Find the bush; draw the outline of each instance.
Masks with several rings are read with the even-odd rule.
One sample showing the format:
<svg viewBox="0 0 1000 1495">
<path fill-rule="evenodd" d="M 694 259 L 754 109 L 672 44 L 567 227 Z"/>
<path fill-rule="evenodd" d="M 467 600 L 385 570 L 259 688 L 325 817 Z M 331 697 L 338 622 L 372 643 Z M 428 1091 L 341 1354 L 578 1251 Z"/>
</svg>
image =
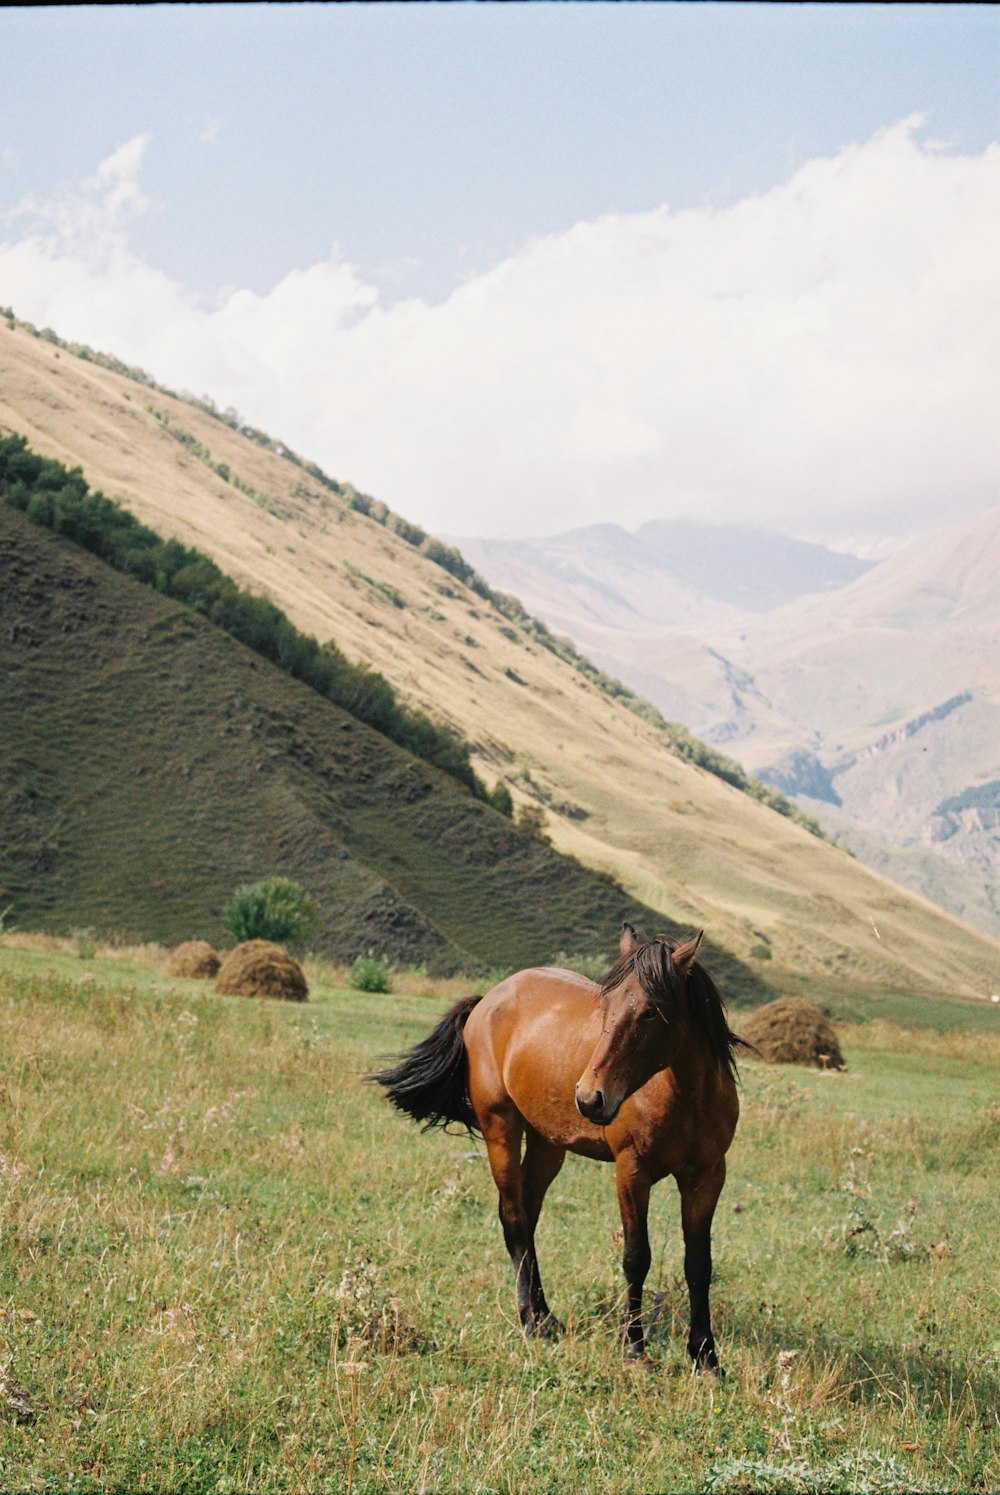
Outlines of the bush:
<svg viewBox="0 0 1000 1495">
<path fill-rule="evenodd" d="M 385 963 L 371 956 L 358 956 L 352 967 L 349 978 L 351 989 L 375 993 L 390 993 L 392 989 L 390 970 Z"/>
<path fill-rule="evenodd" d="M 240 886 L 222 913 L 222 923 L 238 942 L 260 939 L 280 943 L 301 939 L 309 926 L 313 912 L 312 900 L 299 884 L 288 878 L 276 876 L 257 883 Z"/>
<path fill-rule="evenodd" d="M 513 819 L 513 801 L 509 790 L 503 780 L 498 780 L 494 788 L 488 795 L 488 801 L 494 809 L 509 819 Z"/>
<path fill-rule="evenodd" d="M 547 845 L 551 844 L 550 838 L 546 832 L 547 818 L 545 811 L 540 805 L 532 804 L 520 806 L 515 822 L 516 828 L 525 836 Z"/>
</svg>

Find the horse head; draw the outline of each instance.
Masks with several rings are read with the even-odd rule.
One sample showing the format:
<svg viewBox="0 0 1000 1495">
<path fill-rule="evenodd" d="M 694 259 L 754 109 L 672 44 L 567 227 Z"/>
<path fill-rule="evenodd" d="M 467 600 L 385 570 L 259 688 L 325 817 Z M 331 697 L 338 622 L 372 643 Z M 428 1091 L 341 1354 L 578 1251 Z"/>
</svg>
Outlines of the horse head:
<svg viewBox="0 0 1000 1495">
<path fill-rule="evenodd" d="M 623 924 L 619 959 L 606 978 L 601 988 L 602 1024 L 600 1036 L 576 1088 L 576 1106 L 584 1117 L 599 1126 L 611 1125 L 625 1100 L 659 1071 L 669 1067 L 685 1028 L 683 993 L 702 936 L 700 932 L 675 948 L 665 937 L 641 943 L 631 925 Z"/>
</svg>

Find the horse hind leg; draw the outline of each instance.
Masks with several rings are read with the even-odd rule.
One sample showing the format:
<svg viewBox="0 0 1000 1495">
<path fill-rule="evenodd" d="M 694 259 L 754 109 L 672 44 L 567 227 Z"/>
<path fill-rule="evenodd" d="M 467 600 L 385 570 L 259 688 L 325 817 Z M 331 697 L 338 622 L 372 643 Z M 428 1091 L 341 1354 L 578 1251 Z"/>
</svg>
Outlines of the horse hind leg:
<svg viewBox="0 0 1000 1495">
<path fill-rule="evenodd" d="M 526 1130 L 526 1141 L 522 1169 L 524 1201 L 530 1229 L 530 1272 L 536 1291 L 533 1307 L 535 1318 L 535 1333 L 546 1338 L 558 1338 L 564 1331 L 563 1326 L 553 1315 L 547 1305 L 536 1256 L 534 1236 L 546 1192 L 562 1167 L 566 1150 L 550 1142 L 529 1126 Z"/>
<path fill-rule="evenodd" d="M 518 1112 L 500 1114 L 494 1113 L 484 1121 L 483 1132 L 490 1164 L 499 1197 L 499 1214 L 506 1246 L 514 1268 L 518 1313 L 526 1338 L 555 1337 L 560 1330 L 546 1303 L 534 1245 L 534 1232 L 545 1191 L 561 1166 L 563 1154 L 529 1130 L 524 1165 L 521 1161 L 521 1144 L 526 1126 Z"/>
</svg>

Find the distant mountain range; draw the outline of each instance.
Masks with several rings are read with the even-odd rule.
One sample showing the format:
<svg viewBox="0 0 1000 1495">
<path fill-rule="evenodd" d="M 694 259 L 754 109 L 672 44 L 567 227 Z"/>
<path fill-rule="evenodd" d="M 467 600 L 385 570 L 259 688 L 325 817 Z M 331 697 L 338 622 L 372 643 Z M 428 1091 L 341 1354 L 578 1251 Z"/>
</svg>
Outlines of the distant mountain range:
<svg viewBox="0 0 1000 1495">
<path fill-rule="evenodd" d="M 763 779 L 797 800 L 868 863 L 994 933 L 1000 933 L 1000 818 L 993 789 L 1000 777 L 1000 507 L 920 537 L 877 565 L 760 531 L 659 522 L 630 535 L 614 526 L 597 526 L 538 541 L 459 540 L 460 547 L 496 587 L 516 588 L 523 601 L 600 663 Z"/>
<path fill-rule="evenodd" d="M 497 585 L 515 592 L 523 601 L 540 596 L 539 577 L 543 576 L 559 590 L 579 599 L 595 616 L 605 622 L 632 617 L 663 625 L 688 623 L 693 593 L 701 609 L 717 602 L 737 611 L 765 612 L 805 594 L 837 589 L 864 574 L 873 563 L 814 544 L 760 530 L 724 527 L 683 520 L 646 522 L 634 534 L 612 523 L 583 527 L 540 540 L 486 540 L 464 537 L 456 541 L 466 558 Z"/>
<path fill-rule="evenodd" d="M 427 958 L 446 964 L 453 947 L 497 963 L 613 946 L 623 889 L 641 921 L 667 929 L 706 929 L 708 966 L 732 972 L 735 992 L 747 967 L 773 990 L 808 994 L 846 1015 L 855 997 L 928 1013 L 942 1000 L 978 1000 L 998 987 L 1000 943 L 903 889 L 720 776 L 710 751 L 675 735 L 613 679 L 637 675 L 691 700 L 698 712 L 667 711 L 694 727 L 700 719 L 724 728 L 752 710 L 771 733 L 763 766 L 802 746 L 831 769 L 826 742 L 798 728 L 795 693 L 769 704 L 740 635 L 804 604 L 801 597 L 758 612 L 797 585 L 784 575 L 769 594 L 758 579 L 738 605 L 686 585 L 708 553 L 696 536 L 674 576 L 645 567 L 631 591 L 612 577 L 613 600 L 589 591 L 583 659 L 535 622 L 556 589 L 547 577 L 521 607 L 497 597 L 460 554 L 227 412 L 173 395 L 111 357 L 65 346 L 13 319 L 0 327 L 0 434 L 20 432 L 34 450 L 65 463 L 160 534 L 201 550 L 238 583 L 274 600 L 298 628 L 384 675 L 400 698 L 464 740 L 486 789 L 507 788 L 517 810 L 540 811 L 559 858 L 523 861 L 509 823 L 456 786 L 405 808 L 436 771 L 412 768 L 383 737 L 334 724 L 333 707 L 258 697 L 268 665 L 244 673 L 231 640 L 219 651 L 169 603 L 161 625 L 129 623 L 139 601 L 106 612 L 103 638 L 64 677 L 73 635 L 41 631 L 45 652 L 33 652 L 15 617 L 0 634 L 19 672 L 4 679 L 4 789 L 17 803 L 0 824 L 0 883 L 14 860 L 20 901 L 56 922 L 110 921 L 138 932 L 153 925 L 156 898 L 139 897 L 117 832 L 127 821 L 98 811 L 91 780 L 104 761 L 136 805 L 136 785 L 109 757 L 117 728 L 146 735 L 139 762 L 157 788 L 156 838 L 166 860 L 185 856 L 207 875 L 195 902 L 215 905 L 235 873 L 302 872 L 330 904 L 329 947 L 346 949 L 353 909 L 378 946 L 382 887 L 399 901 L 400 950 L 421 951 L 405 930 L 425 930 Z M 864 732 L 864 710 L 836 740 L 837 760 L 976 685 L 949 675 L 939 692 Z M 75 716 L 82 728 L 58 772 L 59 793 L 46 803 L 47 733 L 69 733 Z M 47 866 L 44 835 L 66 823 L 76 828 L 57 868 Z M 825 586 L 845 578 L 824 568 L 840 564 L 807 550 L 800 563 Z M 835 602 L 876 577 L 874 568 L 813 601 Z M 30 586 L 19 604 L 32 631 L 42 630 Z M 558 871 L 570 856 L 588 873 L 578 889 Z M 706 617 L 720 625 L 719 642 L 702 643 L 695 624 Z M 964 800 L 950 821 L 988 812 Z M 157 752 L 182 743 L 157 778 Z M 963 705 L 931 730 L 944 730 L 972 708 Z M 662 613 L 672 595 L 678 608 L 667 631 Z M 938 796 L 945 800 L 975 782 L 966 778 Z M 553 907 L 549 879 L 569 900 Z M 599 621 L 605 604 L 617 610 L 614 623 Z M 51 819 L 32 820 L 40 799 Z"/>
</svg>

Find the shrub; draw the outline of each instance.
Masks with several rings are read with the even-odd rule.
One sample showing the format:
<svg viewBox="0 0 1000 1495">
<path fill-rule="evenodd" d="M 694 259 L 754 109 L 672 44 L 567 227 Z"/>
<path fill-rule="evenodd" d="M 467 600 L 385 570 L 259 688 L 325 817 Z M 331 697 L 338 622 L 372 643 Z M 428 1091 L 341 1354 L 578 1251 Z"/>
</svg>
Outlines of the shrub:
<svg viewBox="0 0 1000 1495">
<path fill-rule="evenodd" d="M 73 943 L 73 952 L 77 957 L 87 960 L 93 959 L 96 953 L 96 944 L 93 929 L 73 929 L 71 936 Z"/>
<path fill-rule="evenodd" d="M 547 818 L 544 810 L 540 805 L 528 804 L 520 807 L 515 822 L 517 829 L 525 836 L 547 845 L 551 844 L 550 839 L 546 832 Z"/>
<path fill-rule="evenodd" d="M 258 939 L 281 943 L 301 939 L 309 926 L 313 912 L 312 900 L 299 884 L 288 878 L 277 876 L 255 883 L 240 886 L 222 913 L 222 922 L 235 939 L 240 942 Z"/>
<path fill-rule="evenodd" d="M 390 993 L 392 989 L 391 974 L 386 964 L 372 956 L 358 956 L 351 969 L 349 983 L 352 989 L 374 993 Z"/>
<path fill-rule="evenodd" d="M 503 780 L 498 780 L 494 788 L 488 795 L 488 802 L 501 814 L 509 819 L 513 818 L 513 801 L 509 790 Z"/>
</svg>

